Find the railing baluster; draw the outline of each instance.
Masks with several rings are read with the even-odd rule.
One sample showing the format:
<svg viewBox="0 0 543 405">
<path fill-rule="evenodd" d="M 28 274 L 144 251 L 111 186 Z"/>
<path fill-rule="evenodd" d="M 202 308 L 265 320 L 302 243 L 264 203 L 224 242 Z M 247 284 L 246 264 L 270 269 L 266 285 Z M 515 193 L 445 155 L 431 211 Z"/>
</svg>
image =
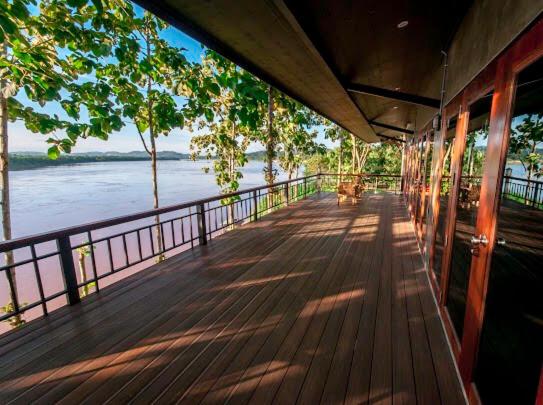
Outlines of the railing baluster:
<svg viewBox="0 0 543 405">
<path fill-rule="evenodd" d="M 170 225 L 172 237 L 172 241 L 174 248 L 176 245 L 176 241 L 174 227 L 174 220 L 172 220 L 171 222 L 170 220 Z"/>
<path fill-rule="evenodd" d="M 161 247 L 162 249 L 158 252 L 161 254 L 165 252 L 166 247 L 165 242 L 165 238 L 164 231 L 163 222 L 160 222 L 159 225 L 161 237 L 162 246 Z M 160 245 L 159 248 L 160 250 Z"/>
<path fill-rule="evenodd" d="M 143 255 L 141 241 L 140 230 L 138 230 L 136 234 L 137 234 L 137 238 L 138 250 L 140 261 L 143 260 Z"/>
<path fill-rule="evenodd" d="M 125 263 L 127 267 L 129 264 L 128 247 L 127 248 L 126 234 L 123 234 L 122 237 L 124 253 L 125 253 Z"/>
<path fill-rule="evenodd" d="M 57 239 L 58 249 L 61 261 L 61 265 L 66 287 L 69 305 L 73 305 L 80 302 L 80 299 L 76 274 L 75 269 L 71 245 L 69 236 L 64 236 Z"/>
<path fill-rule="evenodd" d="M 33 265 L 34 270 L 38 286 L 38 288 L 40 299 L 42 305 L 42 309 L 45 315 L 49 314 L 48 313 L 47 307 L 46 305 L 45 298 L 41 276 L 39 269 L 36 252 L 34 243 L 30 247 Z"/>
<path fill-rule="evenodd" d="M 154 243 L 154 239 L 152 230 L 153 226 L 149 226 L 148 229 L 149 236 L 150 240 L 150 245 L 152 254 L 151 257 L 155 256 L 155 250 Z"/>
<path fill-rule="evenodd" d="M 113 253 L 112 249 L 111 240 L 112 239 L 108 238 L 107 241 L 108 259 L 109 257 L 110 270 L 112 273 L 116 271 L 115 270 L 113 259 Z"/>
<path fill-rule="evenodd" d="M 253 217 L 253 221 L 257 221 L 258 219 L 258 207 L 257 194 L 257 190 L 253 191 L 253 200 L 254 210 Z"/>
</svg>

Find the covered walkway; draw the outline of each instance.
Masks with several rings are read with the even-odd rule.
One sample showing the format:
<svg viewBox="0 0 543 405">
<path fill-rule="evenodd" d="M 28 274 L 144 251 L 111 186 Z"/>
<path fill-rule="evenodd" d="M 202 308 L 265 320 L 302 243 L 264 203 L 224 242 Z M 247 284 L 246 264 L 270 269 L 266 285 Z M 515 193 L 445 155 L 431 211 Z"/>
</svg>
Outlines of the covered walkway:
<svg viewBox="0 0 543 405">
<path fill-rule="evenodd" d="M 283 209 L 211 241 L 208 245 L 176 256 L 105 289 L 75 306 L 67 307 L 0 338 L 0 403 L 60 402 L 65 403 L 173 402 L 294 403 L 396 403 L 455 404 L 464 402 L 460 386 L 402 197 L 391 193 L 366 194 L 360 204 L 342 203 L 338 208 L 334 194 L 322 193 Z"/>
</svg>

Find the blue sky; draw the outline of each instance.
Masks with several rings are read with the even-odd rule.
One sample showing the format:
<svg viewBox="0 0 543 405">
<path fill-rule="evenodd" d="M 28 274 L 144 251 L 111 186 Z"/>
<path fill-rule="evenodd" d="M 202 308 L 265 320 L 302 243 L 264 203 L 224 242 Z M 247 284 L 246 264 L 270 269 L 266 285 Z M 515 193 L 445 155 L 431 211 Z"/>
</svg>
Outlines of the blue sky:
<svg viewBox="0 0 543 405">
<path fill-rule="evenodd" d="M 141 142 L 133 126 L 127 124 L 121 131 L 111 134 L 108 141 L 91 138 L 78 141 L 78 145 L 74 148 L 73 152 L 105 151 L 113 151 L 126 152 L 143 149 Z M 49 148 L 45 141 L 49 136 L 33 133 L 27 130 L 22 122 L 10 123 L 10 151 L 14 152 L 21 151 L 44 152 Z M 163 37 L 174 46 L 187 49 L 185 56 L 191 61 L 200 61 L 203 46 L 197 41 L 173 27 L 163 31 Z M 187 153 L 189 149 L 190 141 L 192 134 L 187 130 L 176 129 L 168 136 L 159 138 L 157 144 L 158 150 L 170 150 Z M 52 114 L 63 115 L 59 106 L 51 104 L 41 110 Z M 331 142 L 325 139 L 320 130 L 318 140 L 328 146 L 332 146 Z M 30 104 L 21 91 L 16 98 L 24 104 Z M 263 150 L 261 145 L 255 144 L 250 146 L 249 151 Z M 142 9 L 135 4 L 136 11 L 142 14 Z"/>
</svg>

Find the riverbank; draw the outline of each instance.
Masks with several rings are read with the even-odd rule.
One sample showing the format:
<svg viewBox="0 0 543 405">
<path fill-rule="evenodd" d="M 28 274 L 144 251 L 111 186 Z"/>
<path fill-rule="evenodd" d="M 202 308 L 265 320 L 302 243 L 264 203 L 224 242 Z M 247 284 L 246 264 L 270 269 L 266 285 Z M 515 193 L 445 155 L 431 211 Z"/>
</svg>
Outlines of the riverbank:
<svg viewBox="0 0 543 405">
<path fill-rule="evenodd" d="M 15 152 L 9 154 L 10 161 L 9 166 L 9 171 L 33 170 L 48 167 L 75 165 L 85 163 L 114 162 L 126 162 L 149 161 L 151 157 L 145 152 L 136 151 L 127 153 L 115 152 L 97 152 L 81 153 L 65 154 L 54 160 L 49 158 L 45 153 Z M 191 156 L 187 154 L 170 151 L 161 151 L 157 153 L 157 160 L 162 161 L 169 161 L 190 160 Z M 247 154 L 249 160 L 261 160 L 263 156 L 264 152 L 254 152 Z"/>
</svg>

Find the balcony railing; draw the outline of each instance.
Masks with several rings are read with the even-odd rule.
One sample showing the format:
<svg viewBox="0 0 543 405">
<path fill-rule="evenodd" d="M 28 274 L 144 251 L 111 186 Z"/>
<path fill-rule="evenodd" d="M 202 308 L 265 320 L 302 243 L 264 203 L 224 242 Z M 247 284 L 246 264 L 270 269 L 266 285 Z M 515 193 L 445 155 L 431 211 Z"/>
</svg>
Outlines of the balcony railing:
<svg viewBox="0 0 543 405">
<path fill-rule="evenodd" d="M 138 213 L 6 241 L 0 243 L 0 253 L 12 254 L 12 259 L 7 264 L 5 254 L 0 269 L 0 295 L 5 302 L 10 302 L 5 313 L 0 316 L 0 321 L 11 319 L 31 310 L 37 311 L 32 318 L 47 314 L 52 309 L 68 304 L 75 304 L 90 293 L 99 291 L 106 279 L 130 268 L 134 272 L 152 265 L 154 260 L 179 253 L 198 245 L 205 245 L 211 239 L 242 224 L 255 221 L 270 212 L 319 191 L 336 191 L 338 174 L 319 174 L 276 183 L 271 186 L 262 186 Z M 384 190 L 400 192 L 401 175 L 341 175 L 342 181 L 348 181 L 360 176 L 367 190 Z"/>
<path fill-rule="evenodd" d="M 543 209 L 543 181 L 529 180 L 522 178 L 510 176 L 505 176 L 503 181 L 502 192 L 502 197 L 539 209 Z"/>
</svg>

